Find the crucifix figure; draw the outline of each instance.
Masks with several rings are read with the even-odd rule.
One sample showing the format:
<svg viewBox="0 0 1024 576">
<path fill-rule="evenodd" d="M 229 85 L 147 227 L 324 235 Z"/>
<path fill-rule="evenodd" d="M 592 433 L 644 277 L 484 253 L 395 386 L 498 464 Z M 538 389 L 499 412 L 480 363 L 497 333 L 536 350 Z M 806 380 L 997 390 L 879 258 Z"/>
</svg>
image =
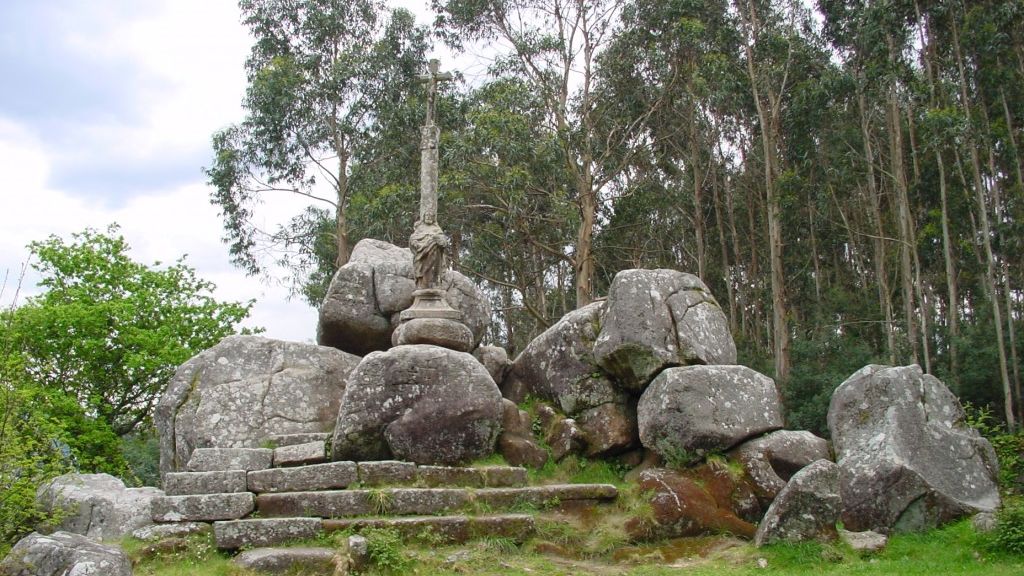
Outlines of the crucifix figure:
<svg viewBox="0 0 1024 576">
<path fill-rule="evenodd" d="M 428 73 L 420 76 L 420 80 L 427 83 L 427 105 L 426 122 L 421 131 L 421 186 L 420 213 L 409 242 L 413 255 L 413 269 L 416 287 L 411 307 L 401 312 L 399 325 L 392 334 L 392 342 L 395 346 L 422 344 L 439 346 L 464 352 L 472 350 L 475 342 L 473 333 L 461 320 L 463 315 L 447 303 L 440 281 L 448 266 L 446 253 L 451 243 L 437 222 L 438 190 L 438 147 L 440 131 L 435 121 L 437 89 L 438 83 L 454 78 L 450 73 L 439 73 L 439 60 L 430 60 Z"/>
<path fill-rule="evenodd" d="M 452 80 L 452 74 L 439 72 L 439 61 L 434 59 L 429 62 L 429 73 L 419 76 L 420 80 L 427 83 L 427 104 L 426 121 L 421 130 L 421 181 L 420 214 L 410 238 L 410 247 L 414 253 L 414 272 L 417 290 L 436 288 L 440 277 L 447 267 L 446 251 L 451 243 L 437 222 L 438 190 L 438 148 L 440 131 L 435 122 L 437 87 L 439 82 Z"/>
</svg>

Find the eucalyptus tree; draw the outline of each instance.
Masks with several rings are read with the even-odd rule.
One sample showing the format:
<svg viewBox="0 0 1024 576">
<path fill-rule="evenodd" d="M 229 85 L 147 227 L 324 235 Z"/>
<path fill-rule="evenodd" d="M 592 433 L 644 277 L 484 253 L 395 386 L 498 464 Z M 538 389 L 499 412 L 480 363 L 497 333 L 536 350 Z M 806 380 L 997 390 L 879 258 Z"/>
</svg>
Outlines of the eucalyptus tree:
<svg viewBox="0 0 1024 576">
<path fill-rule="evenodd" d="M 260 252 L 275 247 L 298 248 L 302 258 L 291 262 L 302 282 L 325 249 L 324 236 L 330 238 L 335 268 L 347 262 L 350 250 L 348 211 L 352 195 L 351 169 L 354 163 L 373 163 L 389 152 L 363 145 L 395 120 L 395 107 L 413 87 L 428 45 L 428 35 L 407 10 L 386 11 L 381 0 L 241 0 L 243 20 L 255 39 L 246 66 L 248 85 L 244 100 L 245 119 L 213 135 L 214 160 L 205 171 L 213 188 L 212 202 L 220 208 L 233 262 L 251 273 L 258 273 L 266 263 Z M 253 207 L 276 193 L 306 197 L 312 207 L 275 231 L 260 231 L 253 220 Z M 333 225 L 324 226 L 323 216 L 330 216 Z"/>
<path fill-rule="evenodd" d="M 504 51 L 496 57 L 491 70 L 493 75 L 519 78 L 540 98 L 543 105 L 545 130 L 555 138 L 561 148 L 564 167 L 571 181 L 571 191 L 578 213 L 578 225 L 574 240 L 568 241 L 574 270 L 575 304 L 581 306 L 590 302 L 594 295 L 595 262 L 593 252 L 593 241 L 600 211 L 606 200 L 607 185 L 623 171 L 624 162 L 614 160 L 617 150 L 630 148 L 640 119 L 634 118 L 612 128 L 598 128 L 612 112 L 596 91 L 596 69 L 598 56 L 612 38 L 620 3 L 613 0 L 432 0 L 432 6 L 438 14 L 437 27 L 448 44 L 456 48 L 484 43 Z"/>
</svg>

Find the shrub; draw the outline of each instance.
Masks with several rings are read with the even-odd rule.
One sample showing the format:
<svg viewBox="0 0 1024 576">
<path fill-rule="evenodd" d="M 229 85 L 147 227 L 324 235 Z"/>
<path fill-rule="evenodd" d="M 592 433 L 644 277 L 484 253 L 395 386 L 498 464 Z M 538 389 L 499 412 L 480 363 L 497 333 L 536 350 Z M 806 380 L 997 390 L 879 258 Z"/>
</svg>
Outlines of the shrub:
<svg viewBox="0 0 1024 576">
<path fill-rule="evenodd" d="M 1005 500 L 1003 507 L 997 513 L 996 527 L 992 535 L 992 546 L 997 549 L 1016 554 L 1024 555 L 1024 501 L 1018 498 Z"/>
</svg>

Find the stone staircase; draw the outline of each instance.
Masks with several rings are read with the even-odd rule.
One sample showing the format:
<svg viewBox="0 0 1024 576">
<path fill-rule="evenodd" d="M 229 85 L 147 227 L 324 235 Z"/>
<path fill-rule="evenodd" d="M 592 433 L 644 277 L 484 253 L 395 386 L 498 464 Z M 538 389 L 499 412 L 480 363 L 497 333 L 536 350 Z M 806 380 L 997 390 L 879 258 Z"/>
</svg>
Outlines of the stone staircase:
<svg viewBox="0 0 1024 576">
<path fill-rule="evenodd" d="M 496 466 L 478 468 L 430 466 L 394 461 L 356 462 L 328 462 L 324 438 L 274 448 L 195 449 L 187 472 L 167 473 L 163 481 L 166 495 L 153 502 L 153 521 L 160 523 L 212 522 L 216 545 L 223 550 L 271 546 L 335 531 L 390 527 L 406 538 L 427 537 L 433 542 L 457 543 L 480 537 L 505 537 L 521 543 L 535 531 L 534 513 L 545 508 L 612 502 L 618 496 L 615 486 L 604 484 L 558 484 L 530 486 L 524 467 Z"/>
</svg>

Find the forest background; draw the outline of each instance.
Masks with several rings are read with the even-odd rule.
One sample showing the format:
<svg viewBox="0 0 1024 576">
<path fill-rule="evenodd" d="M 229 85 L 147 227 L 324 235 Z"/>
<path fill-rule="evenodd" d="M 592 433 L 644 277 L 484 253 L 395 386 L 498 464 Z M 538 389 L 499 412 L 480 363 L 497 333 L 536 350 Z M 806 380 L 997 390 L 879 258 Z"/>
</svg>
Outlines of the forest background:
<svg viewBox="0 0 1024 576">
<path fill-rule="evenodd" d="M 615 272 L 627 268 L 664 267 L 693 272 L 708 284 L 725 311 L 740 351 L 740 362 L 775 377 L 785 399 L 788 426 L 827 435 L 824 419 L 832 389 L 865 363 L 918 364 L 943 380 L 965 401 L 999 416 L 1011 430 L 1021 419 L 1020 330 L 1024 304 L 1020 218 L 1024 205 L 1024 161 L 1018 144 L 1024 133 L 1024 2 L 1005 1 L 839 1 L 685 0 L 616 2 L 609 0 L 434 0 L 435 27 L 418 26 L 410 13 L 373 0 L 242 0 L 239 7 L 255 42 L 248 62 L 244 120 L 213 135 L 214 154 L 205 170 L 236 263 L 256 275 L 275 263 L 288 267 L 294 292 L 317 307 L 332 275 L 362 237 L 406 244 L 418 196 L 418 133 L 426 94 L 416 79 L 434 42 L 462 54 L 487 54 L 487 74 L 447 85 L 441 103 L 441 222 L 453 241 L 453 265 L 485 287 L 496 313 L 489 340 L 514 354 L 565 313 L 604 294 Z M 43 439 L 31 446 L 0 425 L 0 445 L 49 472 L 67 464 L 60 451 L 41 450 L 48 430 L 69 440 L 68 448 L 85 469 L 126 469 L 127 462 L 94 450 L 124 452 L 112 439 L 138 434 L 170 368 L 232 330 L 248 310 L 245 304 L 206 302 L 225 311 L 224 321 L 166 356 L 156 379 L 136 382 L 135 413 L 111 411 L 103 395 L 70 390 L 45 363 L 47 350 L 30 347 L 35 309 L 61 302 L 52 283 L 41 296 L 3 315 L 4 380 L 4 421 Z M 86 231 L 70 244 L 54 239 L 33 245 L 37 256 L 69 254 L 68 262 L 119 263 L 125 249 L 112 231 Z M 255 206 L 275 194 L 306 196 L 311 205 L 276 231 L 254 227 Z M 194 277 L 183 292 L 207 298 L 206 286 Z M 55 408 L 46 414 L 21 407 L 40 407 L 43 392 Z M 30 468 L 12 455 L 10 479 Z M 75 440 L 103 437 L 95 450 Z M 66 347 L 78 360 L 96 355 Z M 189 269 L 179 263 L 178 278 L 191 278 Z M 144 313 L 156 300 L 136 301 Z M 67 422 L 88 423 L 76 433 Z"/>
</svg>

